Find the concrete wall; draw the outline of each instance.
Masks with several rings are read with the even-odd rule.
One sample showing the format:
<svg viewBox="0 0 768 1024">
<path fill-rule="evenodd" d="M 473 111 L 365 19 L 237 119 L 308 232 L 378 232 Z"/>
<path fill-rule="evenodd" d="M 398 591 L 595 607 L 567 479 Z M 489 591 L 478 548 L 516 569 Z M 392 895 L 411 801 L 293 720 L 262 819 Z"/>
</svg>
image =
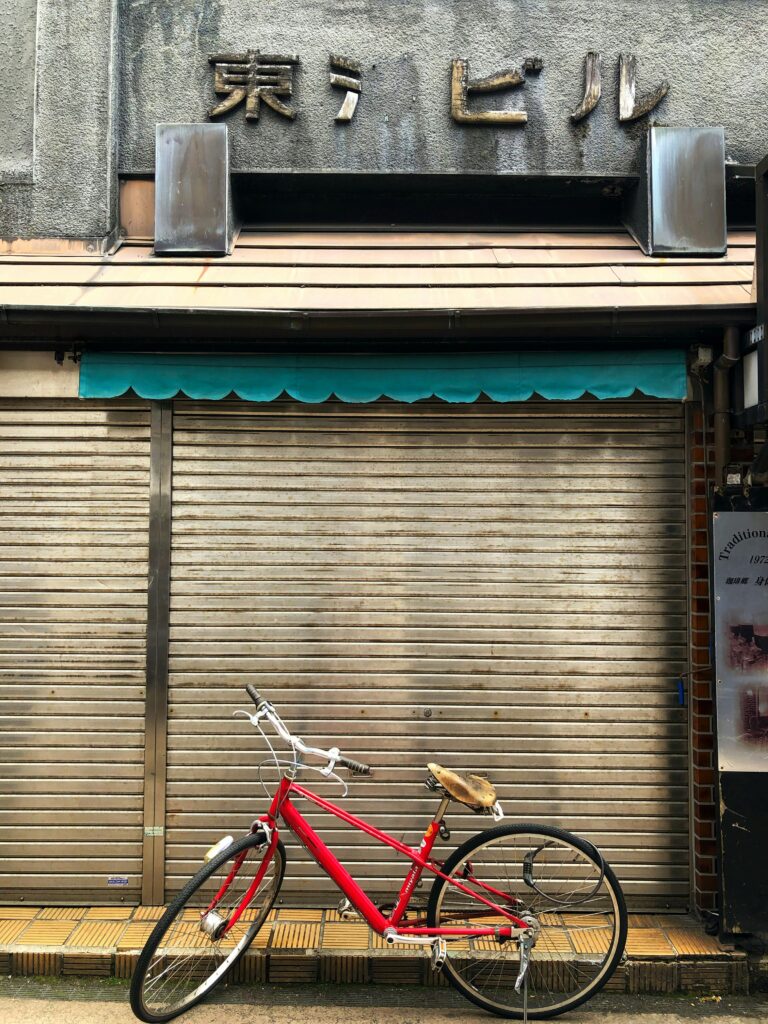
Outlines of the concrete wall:
<svg viewBox="0 0 768 1024">
<path fill-rule="evenodd" d="M 0 39 L 0 182 L 29 182 L 33 179 L 37 25 L 37 0 L 0 0 L 0 23 L 3 27 Z"/>
<path fill-rule="evenodd" d="M 153 165 L 153 134 L 156 121 L 200 121 L 215 101 L 208 53 L 260 49 L 266 53 L 298 54 L 303 62 L 296 74 L 295 123 L 264 109 L 259 124 L 246 123 L 242 106 L 225 116 L 231 128 L 234 170 L 374 171 L 603 174 L 632 172 L 638 162 L 638 140 L 650 120 L 620 126 L 617 107 L 617 61 L 622 50 L 638 57 L 638 93 L 650 91 L 667 77 L 671 91 L 650 117 L 663 124 L 725 126 L 729 157 L 738 162 L 754 162 L 768 151 L 768 2 L 761 0 L 571 0 L 249 0 L 144 0 L 124 4 L 121 165 L 126 172 L 149 171 Z M 473 99 L 473 106 L 525 107 L 530 119 L 526 128 L 458 126 L 450 119 L 449 72 L 451 58 L 468 58 L 472 77 L 491 74 L 533 55 L 542 56 L 545 69 L 520 89 Z M 353 123 L 345 126 L 333 123 L 342 95 L 329 85 L 328 53 L 345 53 L 363 62 L 363 94 Z M 604 96 L 599 108 L 578 127 L 568 119 L 582 95 L 584 57 L 591 48 L 604 55 Z"/>
<path fill-rule="evenodd" d="M 116 146 L 115 116 L 118 78 L 116 54 L 117 30 L 117 0 L 38 0 L 38 4 L 21 3 L 16 0 L 1 0 L 16 13 L 3 24 L 3 30 L 15 35 L 20 47 L 29 48 L 30 32 L 37 14 L 36 102 L 34 124 L 34 158 L 26 184 L 0 184 L 0 239 L 62 237 L 89 239 L 95 249 L 114 226 L 116 211 Z M 26 98 L 29 86 L 29 68 L 25 69 L 18 92 L 4 95 L 0 126 L 18 116 L 25 127 L 30 122 Z"/>
<path fill-rule="evenodd" d="M 242 106 L 228 114 L 235 171 L 322 171 L 603 175 L 629 173 L 637 167 L 640 139 L 650 120 L 677 125 L 724 125 L 729 159 L 752 163 L 768 152 L 768 0 L 601 0 L 247 0 L 0 0 L 5 38 L 0 51 L 0 239 L 62 237 L 85 239 L 96 249 L 116 226 L 116 154 L 126 173 L 152 172 L 157 121 L 204 121 L 215 98 L 208 53 L 224 50 L 298 53 L 302 62 L 295 76 L 295 122 L 264 108 L 259 124 L 245 122 Z M 462 126 L 451 121 L 449 106 L 450 59 L 467 57 L 472 76 L 488 75 L 532 56 L 542 56 L 545 68 L 521 89 L 474 98 L 474 107 L 525 108 L 530 119 L 526 128 Z M 621 51 L 633 52 L 639 60 L 639 92 L 647 92 L 668 77 L 672 90 L 650 117 L 631 125 L 618 124 L 617 63 Z M 352 124 L 334 123 L 343 95 L 329 85 L 328 53 L 348 54 L 363 63 L 363 96 Z M 604 55 L 604 96 L 597 110 L 578 126 L 568 116 L 581 99 L 584 56 L 592 48 Z"/>
</svg>

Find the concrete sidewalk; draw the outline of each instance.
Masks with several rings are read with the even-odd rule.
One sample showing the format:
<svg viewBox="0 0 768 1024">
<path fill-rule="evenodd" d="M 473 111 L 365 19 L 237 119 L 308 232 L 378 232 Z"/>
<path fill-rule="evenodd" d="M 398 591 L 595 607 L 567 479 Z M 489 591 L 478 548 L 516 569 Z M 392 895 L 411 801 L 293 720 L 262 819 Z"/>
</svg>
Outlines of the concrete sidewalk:
<svg viewBox="0 0 768 1024">
<path fill-rule="evenodd" d="M 473 1007 L 452 990 L 394 986 L 286 985 L 221 986 L 204 1003 L 178 1018 L 186 1024 L 305 1024 L 430 1024 L 490 1024 L 497 1019 Z M 136 1024 L 128 1004 L 127 982 L 109 979 L 0 978 L 0 1019 L 5 1024 Z M 694 1021 L 706 1024 L 752 1024 L 768 1020 L 768 997 L 663 996 L 600 995 L 584 1006 L 561 1018 L 574 1024 L 690 1024 Z"/>
<path fill-rule="evenodd" d="M 430 969 L 428 954 L 403 944 L 390 947 L 363 923 L 342 921 L 335 910 L 283 909 L 273 911 L 248 952 L 233 971 L 233 982 L 325 982 L 444 985 L 446 981 Z M 159 907 L 0 907 L 0 975 L 80 976 L 130 978 L 139 953 L 164 908 Z M 683 915 L 630 914 L 626 958 L 609 983 L 608 991 L 619 993 L 713 992 L 720 994 L 737 994 L 749 992 L 749 969 L 746 955 L 705 934 L 700 923 Z M 567 920 L 562 923 L 564 942 L 569 943 Z"/>
</svg>

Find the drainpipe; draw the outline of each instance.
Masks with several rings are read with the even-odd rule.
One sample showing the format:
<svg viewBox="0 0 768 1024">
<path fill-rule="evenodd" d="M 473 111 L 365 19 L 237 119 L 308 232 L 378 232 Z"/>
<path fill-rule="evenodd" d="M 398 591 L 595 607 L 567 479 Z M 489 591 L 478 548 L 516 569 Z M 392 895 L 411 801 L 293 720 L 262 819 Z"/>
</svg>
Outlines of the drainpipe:
<svg viewBox="0 0 768 1024">
<path fill-rule="evenodd" d="M 714 370 L 714 433 L 715 455 L 715 486 L 720 488 L 724 485 L 726 468 L 730 460 L 730 389 L 729 382 L 730 368 L 740 360 L 740 348 L 739 331 L 737 327 L 729 326 L 724 332 L 722 353 L 715 363 Z"/>
</svg>

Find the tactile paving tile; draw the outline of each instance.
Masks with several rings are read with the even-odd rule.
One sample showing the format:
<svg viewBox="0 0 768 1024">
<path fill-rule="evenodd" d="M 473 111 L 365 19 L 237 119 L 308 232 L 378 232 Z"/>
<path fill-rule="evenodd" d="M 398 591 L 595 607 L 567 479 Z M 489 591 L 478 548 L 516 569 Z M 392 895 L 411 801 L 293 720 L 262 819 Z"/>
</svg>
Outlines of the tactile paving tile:
<svg viewBox="0 0 768 1024">
<path fill-rule="evenodd" d="M 587 928 L 591 929 L 596 928 L 607 928 L 612 929 L 614 924 L 613 920 L 610 916 L 603 914 L 579 913 L 568 913 L 560 915 L 566 927 Z"/>
<path fill-rule="evenodd" d="M 288 922 L 282 923 L 278 920 L 273 929 L 271 949 L 309 949 L 318 947 L 320 936 L 320 923 Z"/>
<path fill-rule="evenodd" d="M 22 920 L 29 921 L 35 918 L 38 913 L 40 908 L 36 907 L 0 907 L 0 921 L 9 920 Z"/>
<path fill-rule="evenodd" d="M 251 948 L 263 950 L 267 948 L 271 938 L 272 930 L 273 926 L 272 922 L 268 921 L 260 929 L 252 942 Z"/>
<path fill-rule="evenodd" d="M 569 937 L 577 953 L 598 953 L 603 954 L 607 952 L 613 939 L 613 930 L 598 928 L 574 928 L 569 929 Z"/>
<path fill-rule="evenodd" d="M 20 944 L 29 945 L 51 945 L 58 946 L 63 944 L 76 926 L 76 921 L 33 921 L 17 939 Z"/>
<path fill-rule="evenodd" d="M 667 957 L 674 956 L 675 951 L 668 939 L 659 929 L 629 929 L 626 945 L 626 953 L 630 956 L 662 956 Z"/>
<path fill-rule="evenodd" d="M 67 945 L 71 947 L 106 948 L 111 948 L 116 945 L 119 937 L 126 927 L 125 922 L 85 921 L 79 925 L 67 941 Z"/>
<path fill-rule="evenodd" d="M 16 939 L 29 925 L 29 921 L 23 920 L 12 920 L 10 921 L 0 921 L 0 944 L 12 944 Z"/>
<path fill-rule="evenodd" d="M 280 909 L 278 912 L 278 921 L 311 922 L 323 922 L 324 911 L 315 909 Z"/>
<path fill-rule="evenodd" d="M 659 927 L 659 918 L 653 915 L 647 914 L 628 914 L 628 925 L 630 929 L 635 928 L 653 928 L 655 929 Z"/>
<path fill-rule="evenodd" d="M 197 948 L 211 944 L 211 940 L 201 930 L 198 922 L 180 922 L 172 927 L 166 934 L 162 943 L 172 948 Z"/>
<path fill-rule="evenodd" d="M 167 908 L 163 906 L 141 906 L 135 909 L 132 918 L 133 921 L 158 921 Z"/>
<path fill-rule="evenodd" d="M 67 920 L 78 921 L 82 919 L 86 913 L 87 908 L 61 907 L 45 908 L 40 914 L 39 920 Z"/>
<path fill-rule="evenodd" d="M 127 926 L 116 944 L 118 950 L 131 950 L 142 949 L 154 928 L 154 922 L 150 921 L 131 921 Z"/>
<path fill-rule="evenodd" d="M 124 921 L 129 920 L 132 916 L 135 909 L 131 907 L 119 906 L 106 907 L 92 907 L 87 911 L 86 920 L 101 920 Z"/>
<path fill-rule="evenodd" d="M 370 932 L 367 925 L 345 922 L 338 923 L 332 922 L 324 925 L 322 944 L 323 949 L 352 949 L 357 950 L 368 949 Z"/>
<path fill-rule="evenodd" d="M 708 935 L 702 931 L 698 932 L 692 929 L 675 929 L 667 928 L 665 933 L 679 955 L 705 955 L 722 954 L 727 951 L 722 949 L 716 938 Z"/>
<path fill-rule="evenodd" d="M 548 927 L 541 928 L 541 930 L 537 939 L 537 952 L 555 952 L 559 953 L 564 952 L 572 952 L 573 948 L 570 941 L 568 933 L 563 929 Z"/>
<path fill-rule="evenodd" d="M 551 913 L 544 913 L 538 916 L 538 920 L 542 926 L 562 926 L 563 922 L 561 914 Z"/>
</svg>

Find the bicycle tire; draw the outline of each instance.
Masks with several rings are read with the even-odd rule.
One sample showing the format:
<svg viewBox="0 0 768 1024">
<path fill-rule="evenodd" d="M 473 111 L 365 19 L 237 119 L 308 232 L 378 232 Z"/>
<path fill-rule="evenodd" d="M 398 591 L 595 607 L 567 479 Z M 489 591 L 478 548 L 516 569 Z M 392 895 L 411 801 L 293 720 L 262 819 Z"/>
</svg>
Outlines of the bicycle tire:
<svg viewBox="0 0 768 1024">
<path fill-rule="evenodd" d="M 229 882 L 227 892 L 234 886 L 243 866 L 247 865 L 241 885 L 250 884 L 257 871 L 256 859 L 249 859 L 249 849 L 263 850 L 262 860 L 268 849 L 265 833 L 255 832 L 236 840 L 196 874 L 169 905 L 150 935 L 138 959 L 130 988 L 130 1004 L 134 1014 L 147 1024 L 163 1024 L 196 1005 L 212 991 L 244 955 L 263 924 L 279 892 L 284 877 L 286 854 L 282 842 L 278 840 L 271 863 L 259 890 L 249 904 L 249 909 L 237 924 L 231 950 L 223 950 L 215 940 L 206 941 L 207 937 L 195 923 L 181 920 L 197 896 L 204 907 L 209 905 L 212 892 L 216 893 L 220 888 L 219 880 L 205 893 L 205 884 L 221 873 L 224 866 L 228 865 L 226 878 L 235 866 L 227 863 L 245 851 L 245 858 Z M 164 1008 L 154 1008 L 149 999 L 148 983 L 158 985 L 161 978 L 176 964 L 182 973 L 175 985 L 182 989 L 176 1001 Z M 241 900 L 245 892 L 236 890 L 232 892 L 232 906 Z M 154 963 L 161 972 L 154 979 L 150 976 Z M 183 950 L 189 954 L 184 956 L 162 950 Z M 195 986 L 190 993 L 184 994 L 184 984 Z M 253 908 L 254 900 L 263 897 L 257 909 Z M 195 959 L 199 961 L 199 970 L 195 973 Z M 200 979 L 200 971 L 209 973 Z M 160 1000 L 159 991 L 154 1000 Z M 168 960 L 171 965 L 163 969 Z"/>
<path fill-rule="evenodd" d="M 513 853 L 501 882 L 528 905 L 509 908 L 516 916 L 532 912 L 540 929 L 536 946 L 532 949 L 525 996 L 527 1016 L 531 1020 L 552 1018 L 584 1004 L 607 983 L 623 955 L 627 931 L 627 913 L 623 894 L 614 872 L 591 843 L 556 827 L 517 823 L 489 829 L 470 838 L 453 852 L 441 869 L 449 878 L 456 872 L 476 875 L 480 869 L 481 851 L 491 851 L 485 877 L 490 885 L 492 876 L 501 874 L 499 855 L 492 861 L 493 851 L 502 849 L 504 839 Z M 513 987 L 520 967 L 519 945 L 514 941 L 484 940 L 470 940 L 452 962 L 451 943 L 442 970 L 450 982 L 467 1000 L 498 1016 L 521 1020 L 524 1015 L 523 997 Z M 479 925 L 477 901 L 463 894 L 442 877 L 435 878 L 427 907 L 428 926 L 437 928 L 467 911 L 467 925 Z M 585 879 L 581 894 L 569 899 L 567 891 L 555 896 L 555 884 L 573 887 L 581 872 Z M 542 863 L 548 857 L 559 880 L 547 883 Z M 493 997 L 482 987 L 492 983 L 496 971 L 498 979 Z M 568 860 L 570 849 L 579 855 Z M 548 995 L 544 990 L 549 984 L 554 990 Z M 547 884 L 553 891 L 551 897 L 544 889 Z M 533 881 L 534 870 L 542 876 Z M 564 991 L 554 992 L 555 984 Z"/>
</svg>

